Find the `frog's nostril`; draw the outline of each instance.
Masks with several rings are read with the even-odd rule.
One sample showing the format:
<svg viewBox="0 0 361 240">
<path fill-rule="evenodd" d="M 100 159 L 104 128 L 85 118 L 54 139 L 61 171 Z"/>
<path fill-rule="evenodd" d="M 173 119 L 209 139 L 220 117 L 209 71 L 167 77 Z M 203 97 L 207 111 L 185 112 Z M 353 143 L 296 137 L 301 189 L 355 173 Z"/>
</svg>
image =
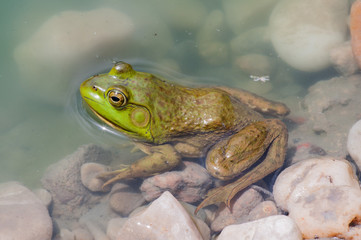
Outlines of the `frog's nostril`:
<svg viewBox="0 0 361 240">
<path fill-rule="evenodd" d="M 97 91 L 98 90 L 96 86 L 93 85 L 92 88 L 93 90 Z"/>
</svg>

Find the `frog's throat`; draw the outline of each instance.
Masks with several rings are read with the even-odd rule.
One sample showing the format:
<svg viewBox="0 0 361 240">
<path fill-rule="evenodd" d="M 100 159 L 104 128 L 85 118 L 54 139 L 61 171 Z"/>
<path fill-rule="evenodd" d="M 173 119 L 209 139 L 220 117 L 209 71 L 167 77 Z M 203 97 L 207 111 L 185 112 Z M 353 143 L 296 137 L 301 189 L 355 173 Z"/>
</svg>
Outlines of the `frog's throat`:
<svg viewBox="0 0 361 240">
<path fill-rule="evenodd" d="M 90 106 L 88 104 L 89 109 L 102 121 L 104 122 L 111 127 L 120 132 L 123 132 L 134 133 L 126 129 L 122 128 L 119 126 L 109 121 L 109 120 L 102 116 L 98 113 Z"/>
</svg>

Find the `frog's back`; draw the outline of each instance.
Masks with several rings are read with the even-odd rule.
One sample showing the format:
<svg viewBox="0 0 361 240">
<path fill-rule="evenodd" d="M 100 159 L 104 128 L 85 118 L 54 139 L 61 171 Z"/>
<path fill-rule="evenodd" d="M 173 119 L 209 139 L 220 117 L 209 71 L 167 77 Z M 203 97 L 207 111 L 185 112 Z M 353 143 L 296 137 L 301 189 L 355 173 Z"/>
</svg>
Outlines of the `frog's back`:
<svg viewBox="0 0 361 240">
<path fill-rule="evenodd" d="M 161 129 L 154 128 L 153 135 L 157 143 L 166 142 L 184 137 L 188 139 L 192 136 L 199 138 L 212 135 L 213 138 L 218 138 L 224 135 L 237 131 L 242 128 L 250 122 L 261 118 L 261 115 L 255 112 L 242 103 L 237 99 L 231 96 L 227 93 L 221 90 L 213 88 L 189 88 L 177 86 L 171 94 L 166 94 L 163 99 L 159 98 L 161 102 L 157 105 L 163 105 L 162 101 L 166 101 L 168 107 L 165 112 L 161 107 L 154 111 L 155 115 L 153 116 L 154 124 L 161 122 Z"/>
</svg>

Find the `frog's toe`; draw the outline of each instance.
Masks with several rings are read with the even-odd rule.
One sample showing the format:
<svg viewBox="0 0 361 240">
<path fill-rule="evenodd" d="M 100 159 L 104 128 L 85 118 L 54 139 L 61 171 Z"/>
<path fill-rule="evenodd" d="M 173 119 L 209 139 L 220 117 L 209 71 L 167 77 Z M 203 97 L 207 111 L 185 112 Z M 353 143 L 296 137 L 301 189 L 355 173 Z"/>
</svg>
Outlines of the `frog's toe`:
<svg viewBox="0 0 361 240">
<path fill-rule="evenodd" d="M 237 186 L 233 186 L 233 184 L 229 184 L 229 185 L 224 186 L 213 189 L 208 192 L 206 197 L 198 206 L 195 211 L 195 215 L 200 209 L 213 204 L 217 204 L 223 202 L 224 202 L 229 209 L 231 209 L 231 201 L 236 194 L 240 191 L 242 190 L 237 189 Z"/>
</svg>

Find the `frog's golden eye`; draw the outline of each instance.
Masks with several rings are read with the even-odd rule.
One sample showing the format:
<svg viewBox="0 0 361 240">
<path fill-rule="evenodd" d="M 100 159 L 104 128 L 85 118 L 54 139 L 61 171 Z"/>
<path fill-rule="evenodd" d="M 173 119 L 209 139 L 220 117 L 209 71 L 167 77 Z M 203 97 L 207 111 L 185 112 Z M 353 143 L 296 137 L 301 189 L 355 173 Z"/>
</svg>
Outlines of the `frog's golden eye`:
<svg viewBox="0 0 361 240">
<path fill-rule="evenodd" d="M 113 106 L 116 107 L 121 107 L 125 105 L 126 105 L 127 101 L 127 94 L 120 89 L 110 89 L 107 94 L 109 103 Z"/>
</svg>

